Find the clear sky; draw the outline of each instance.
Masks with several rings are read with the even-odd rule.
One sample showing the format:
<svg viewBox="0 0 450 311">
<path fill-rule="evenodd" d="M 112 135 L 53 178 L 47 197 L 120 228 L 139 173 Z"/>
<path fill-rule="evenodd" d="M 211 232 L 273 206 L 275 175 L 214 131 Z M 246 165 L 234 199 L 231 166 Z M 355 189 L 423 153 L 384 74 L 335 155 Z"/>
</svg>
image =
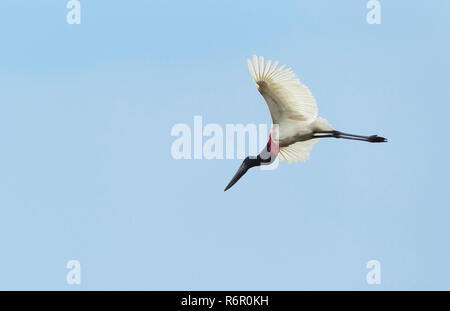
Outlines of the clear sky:
<svg viewBox="0 0 450 311">
<path fill-rule="evenodd" d="M 446 0 L 420 1 L 382 1 L 381 25 L 366 24 L 367 0 L 242 1 L 81 1 L 81 25 L 68 25 L 66 0 L 5 0 L 0 2 L 0 289 L 31 289 L 266 290 L 370 290 L 449 289 L 450 267 L 449 144 L 446 134 L 450 108 L 450 2 Z M 201 115 L 204 123 L 270 123 L 270 114 L 248 73 L 246 59 L 255 53 L 290 65 L 318 100 L 319 113 L 339 130 L 363 134 L 378 134 L 389 138 L 387 145 L 329 139 L 315 144 L 309 162 L 290 165 L 283 162 L 276 171 L 251 170 L 229 192 L 222 192 L 242 160 L 174 160 L 170 154 L 172 126 L 179 123 L 193 124 L 193 116 Z M 81 262 L 81 285 L 66 284 L 67 262 L 73 259 Z M 367 262 L 374 259 L 381 263 L 381 285 L 366 284 Z"/>
</svg>

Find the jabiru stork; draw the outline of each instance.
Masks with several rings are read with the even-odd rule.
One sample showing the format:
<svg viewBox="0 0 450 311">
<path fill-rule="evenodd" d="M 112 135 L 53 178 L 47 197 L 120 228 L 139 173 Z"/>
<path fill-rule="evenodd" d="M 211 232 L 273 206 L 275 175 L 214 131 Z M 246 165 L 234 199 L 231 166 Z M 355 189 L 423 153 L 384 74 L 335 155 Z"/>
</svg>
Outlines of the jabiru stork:
<svg viewBox="0 0 450 311">
<path fill-rule="evenodd" d="M 318 117 L 318 109 L 315 100 L 307 86 L 301 83 L 292 70 L 284 65 L 278 67 L 278 61 L 265 63 L 262 56 L 253 55 L 252 60 L 247 60 L 249 71 L 258 90 L 266 101 L 271 115 L 273 126 L 270 132 L 269 141 L 260 154 L 255 157 L 246 157 L 236 173 L 224 190 L 225 192 L 230 188 L 252 167 L 271 164 L 278 155 L 279 160 L 290 163 L 299 161 L 306 162 L 309 158 L 309 154 L 314 144 L 321 138 L 339 138 L 363 141 L 374 143 L 387 142 L 386 138 L 377 135 L 365 136 L 345 133 L 335 130 L 325 118 Z"/>
</svg>

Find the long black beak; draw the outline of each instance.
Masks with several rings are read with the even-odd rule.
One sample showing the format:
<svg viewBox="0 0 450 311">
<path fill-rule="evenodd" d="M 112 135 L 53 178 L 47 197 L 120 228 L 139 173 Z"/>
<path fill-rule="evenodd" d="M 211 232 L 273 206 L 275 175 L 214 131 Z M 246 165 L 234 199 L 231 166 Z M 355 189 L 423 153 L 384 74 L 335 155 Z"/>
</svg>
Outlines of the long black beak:
<svg viewBox="0 0 450 311">
<path fill-rule="evenodd" d="M 248 159 L 244 160 L 240 167 L 234 176 L 224 190 L 225 191 L 226 191 L 234 185 L 248 170 L 251 167 L 248 162 L 247 160 Z"/>
</svg>

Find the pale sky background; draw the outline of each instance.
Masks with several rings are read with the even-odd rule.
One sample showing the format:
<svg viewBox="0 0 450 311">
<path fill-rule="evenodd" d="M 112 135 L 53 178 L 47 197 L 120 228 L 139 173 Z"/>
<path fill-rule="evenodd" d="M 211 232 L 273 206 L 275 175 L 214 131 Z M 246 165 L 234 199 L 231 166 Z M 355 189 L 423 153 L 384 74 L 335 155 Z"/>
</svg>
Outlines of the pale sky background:
<svg viewBox="0 0 450 311">
<path fill-rule="evenodd" d="M 366 0 L 246 1 L 82 1 L 81 25 L 66 24 L 66 0 L 0 1 L 0 289 L 119 290 L 383 290 L 449 289 L 450 267 L 449 145 L 446 133 L 450 109 L 450 2 L 446 0 L 422 1 L 382 1 L 382 25 L 367 25 Z M 309 162 L 292 165 L 283 162 L 275 171 L 252 170 L 227 193 L 222 191 L 242 161 L 238 160 L 173 160 L 170 153 L 172 126 L 177 123 L 192 124 L 194 115 L 201 115 L 205 123 L 270 123 L 269 111 L 251 80 L 245 60 L 255 53 L 288 64 L 313 93 L 319 105 L 319 113 L 339 130 L 369 135 L 378 134 L 389 138 L 387 145 L 327 139 L 315 145 Z M 66 262 L 72 259 L 81 261 L 81 286 L 66 284 Z M 366 263 L 373 258 L 381 262 L 381 286 L 366 284 Z"/>
</svg>

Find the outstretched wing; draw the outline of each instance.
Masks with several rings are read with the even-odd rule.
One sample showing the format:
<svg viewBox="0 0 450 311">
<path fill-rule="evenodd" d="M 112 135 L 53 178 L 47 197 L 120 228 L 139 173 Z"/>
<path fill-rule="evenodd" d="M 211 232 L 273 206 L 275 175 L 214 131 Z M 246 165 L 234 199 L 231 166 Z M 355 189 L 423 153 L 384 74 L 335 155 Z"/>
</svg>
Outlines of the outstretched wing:
<svg viewBox="0 0 450 311">
<path fill-rule="evenodd" d="M 265 65 L 263 56 L 258 57 L 254 54 L 252 61 L 248 60 L 248 65 L 250 73 L 259 91 L 267 102 L 271 115 L 273 123 L 278 124 L 284 119 L 289 119 L 297 121 L 303 121 L 310 122 L 316 119 L 318 111 L 315 99 L 306 85 L 302 84 L 290 68 L 284 69 L 285 64 L 277 68 L 278 60 L 273 63 L 270 59 Z"/>
<path fill-rule="evenodd" d="M 310 140 L 298 142 L 285 147 L 280 148 L 279 154 L 278 156 L 281 161 L 286 161 L 289 163 L 296 162 L 300 161 L 305 162 L 309 159 L 309 155 L 311 151 L 314 144 L 318 142 L 318 139 L 310 139 Z"/>
</svg>

